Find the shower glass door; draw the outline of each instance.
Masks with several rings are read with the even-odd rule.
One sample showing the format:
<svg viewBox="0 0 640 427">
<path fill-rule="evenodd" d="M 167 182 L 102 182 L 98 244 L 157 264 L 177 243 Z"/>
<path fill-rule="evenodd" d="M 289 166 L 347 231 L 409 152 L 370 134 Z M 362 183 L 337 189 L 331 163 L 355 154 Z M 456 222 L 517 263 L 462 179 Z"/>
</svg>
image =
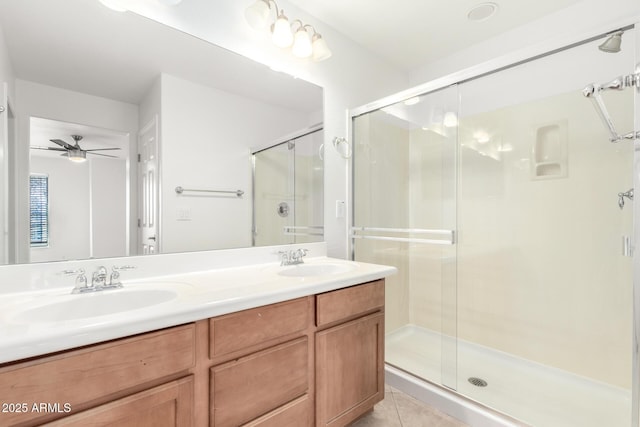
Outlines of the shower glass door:
<svg viewBox="0 0 640 427">
<path fill-rule="evenodd" d="M 293 160 L 288 143 L 283 143 L 255 153 L 253 157 L 254 198 L 253 219 L 253 230 L 254 246 L 276 245 L 293 243 L 293 236 L 284 235 L 285 227 L 293 225 L 294 191 L 293 180 Z"/>
<path fill-rule="evenodd" d="M 633 141 L 625 140 L 613 144 L 589 99 L 581 91 L 589 83 L 603 83 L 635 71 L 633 30 L 624 35 L 624 50 L 616 55 L 598 50 L 598 40 L 460 84 L 458 223 L 458 392 L 535 426 L 629 426 L 631 412 L 632 258 L 622 252 L 623 239 L 632 236 L 633 202 L 620 194 L 633 188 Z M 602 92 L 603 100 L 619 133 L 626 133 L 634 129 L 634 87 L 621 91 Z"/>
<path fill-rule="evenodd" d="M 632 425 L 632 388 L 638 396 L 633 336 L 634 161 L 640 140 L 623 139 L 611 144 L 610 133 L 582 89 L 594 83 L 608 88 L 613 79 L 636 74 L 636 29 L 627 29 L 622 37 L 623 51 L 609 54 L 597 49 L 602 39 L 581 44 L 404 101 L 353 115 L 353 249 L 354 259 L 397 266 L 399 273 L 386 279 L 386 363 L 454 391 L 489 407 L 534 426 L 591 427 L 627 427 Z M 640 94 L 635 86 L 620 90 L 607 89 L 600 92 L 617 133 L 631 135 L 640 120 L 633 104 Z"/>
<path fill-rule="evenodd" d="M 374 111 L 353 119 L 354 144 L 353 167 L 353 212 L 352 247 L 355 260 L 391 265 L 398 267 L 398 274 L 387 278 L 385 318 L 387 363 L 434 382 L 456 389 L 456 256 L 454 244 L 456 223 L 456 157 L 458 93 L 456 85 Z"/>
<path fill-rule="evenodd" d="M 277 245 L 286 244 L 316 242 L 323 240 L 323 187 L 324 171 L 322 155 L 323 131 L 320 129 L 289 140 L 285 142 L 257 152 L 253 156 L 254 192 L 253 229 L 254 246 Z"/>
</svg>

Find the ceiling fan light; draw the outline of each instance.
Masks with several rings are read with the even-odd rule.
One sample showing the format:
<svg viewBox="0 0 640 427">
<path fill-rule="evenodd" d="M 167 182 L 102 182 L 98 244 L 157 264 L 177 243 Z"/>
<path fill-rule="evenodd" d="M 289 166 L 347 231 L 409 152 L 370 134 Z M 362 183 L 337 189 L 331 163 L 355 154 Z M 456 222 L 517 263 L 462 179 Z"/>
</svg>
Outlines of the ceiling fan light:
<svg viewBox="0 0 640 427">
<path fill-rule="evenodd" d="M 245 18 L 248 23 L 253 29 L 261 31 L 267 29 L 268 25 L 268 21 L 270 10 L 268 0 L 258 0 L 246 8 L 244 14 Z"/>
<path fill-rule="evenodd" d="M 312 55 L 312 44 L 308 32 L 302 27 L 296 31 L 292 48 L 292 54 L 299 58 L 306 58 Z"/>
<path fill-rule="evenodd" d="M 333 55 L 328 46 L 326 42 L 321 35 L 316 33 L 313 37 L 312 42 L 312 60 L 318 62 L 327 59 Z"/>
<path fill-rule="evenodd" d="M 129 9 L 126 6 L 126 1 L 124 0 L 99 0 L 101 4 L 110 9 L 119 12 L 125 12 Z"/>
<path fill-rule="evenodd" d="M 69 150 L 67 153 L 67 157 L 68 157 L 70 161 L 77 163 L 81 163 L 86 161 L 86 152 L 82 150 Z"/>
<path fill-rule="evenodd" d="M 293 42 L 293 34 L 292 34 L 288 19 L 284 14 L 282 10 L 276 21 L 273 25 L 272 32 L 272 40 L 275 45 L 282 48 L 286 48 L 290 46 Z"/>
</svg>

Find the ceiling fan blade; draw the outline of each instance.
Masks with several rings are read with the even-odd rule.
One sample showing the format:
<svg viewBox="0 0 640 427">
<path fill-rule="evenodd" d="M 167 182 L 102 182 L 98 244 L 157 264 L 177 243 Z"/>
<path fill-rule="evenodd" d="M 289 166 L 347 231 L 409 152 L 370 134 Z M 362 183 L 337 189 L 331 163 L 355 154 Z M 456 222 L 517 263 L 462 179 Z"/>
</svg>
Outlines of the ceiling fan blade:
<svg viewBox="0 0 640 427">
<path fill-rule="evenodd" d="M 50 141 L 59 145 L 68 150 L 76 149 L 75 148 L 75 147 L 62 140 L 58 139 L 50 139 Z"/>
<path fill-rule="evenodd" d="M 30 148 L 33 149 L 46 150 L 61 151 L 66 152 L 67 150 L 61 148 L 53 147 L 32 146 L 31 146 Z"/>
<path fill-rule="evenodd" d="M 85 151 L 89 152 L 93 151 L 97 151 L 112 150 L 119 150 L 122 148 L 103 148 L 99 149 L 94 149 L 82 150 Z"/>
<path fill-rule="evenodd" d="M 119 158 L 116 156 L 108 155 L 99 153 L 91 152 L 87 154 L 102 156 L 105 157 L 115 158 Z"/>
</svg>

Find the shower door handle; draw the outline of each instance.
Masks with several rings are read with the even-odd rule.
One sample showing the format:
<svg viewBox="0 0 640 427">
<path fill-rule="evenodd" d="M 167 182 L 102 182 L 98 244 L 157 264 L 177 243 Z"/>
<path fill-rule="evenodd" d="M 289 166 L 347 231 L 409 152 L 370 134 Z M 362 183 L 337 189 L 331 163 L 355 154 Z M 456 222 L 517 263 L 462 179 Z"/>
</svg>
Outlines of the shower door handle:
<svg viewBox="0 0 640 427">
<path fill-rule="evenodd" d="M 632 243 L 631 238 L 628 236 L 622 236 L 622 255 L 628 257 L 633 257 L 634 247 Z"/>
</svg>

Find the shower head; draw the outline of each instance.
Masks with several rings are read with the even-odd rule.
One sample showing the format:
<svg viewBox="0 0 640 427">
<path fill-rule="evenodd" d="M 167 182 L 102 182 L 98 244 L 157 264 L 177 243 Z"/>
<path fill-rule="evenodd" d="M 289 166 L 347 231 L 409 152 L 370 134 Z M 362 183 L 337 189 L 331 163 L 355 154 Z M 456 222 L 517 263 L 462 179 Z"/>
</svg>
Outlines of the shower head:
<svg viewBox="0 0 640 427">
<path fill-rule="evenodd" d="M 598 47 L 601 51 L 609 53 L 615 53 L 620 52 L 621 48 L 621 37 L 624 31 L 616 31 L 616 32 L 609 34 L 607 39 L 601 44 Z"/>
</svg>

